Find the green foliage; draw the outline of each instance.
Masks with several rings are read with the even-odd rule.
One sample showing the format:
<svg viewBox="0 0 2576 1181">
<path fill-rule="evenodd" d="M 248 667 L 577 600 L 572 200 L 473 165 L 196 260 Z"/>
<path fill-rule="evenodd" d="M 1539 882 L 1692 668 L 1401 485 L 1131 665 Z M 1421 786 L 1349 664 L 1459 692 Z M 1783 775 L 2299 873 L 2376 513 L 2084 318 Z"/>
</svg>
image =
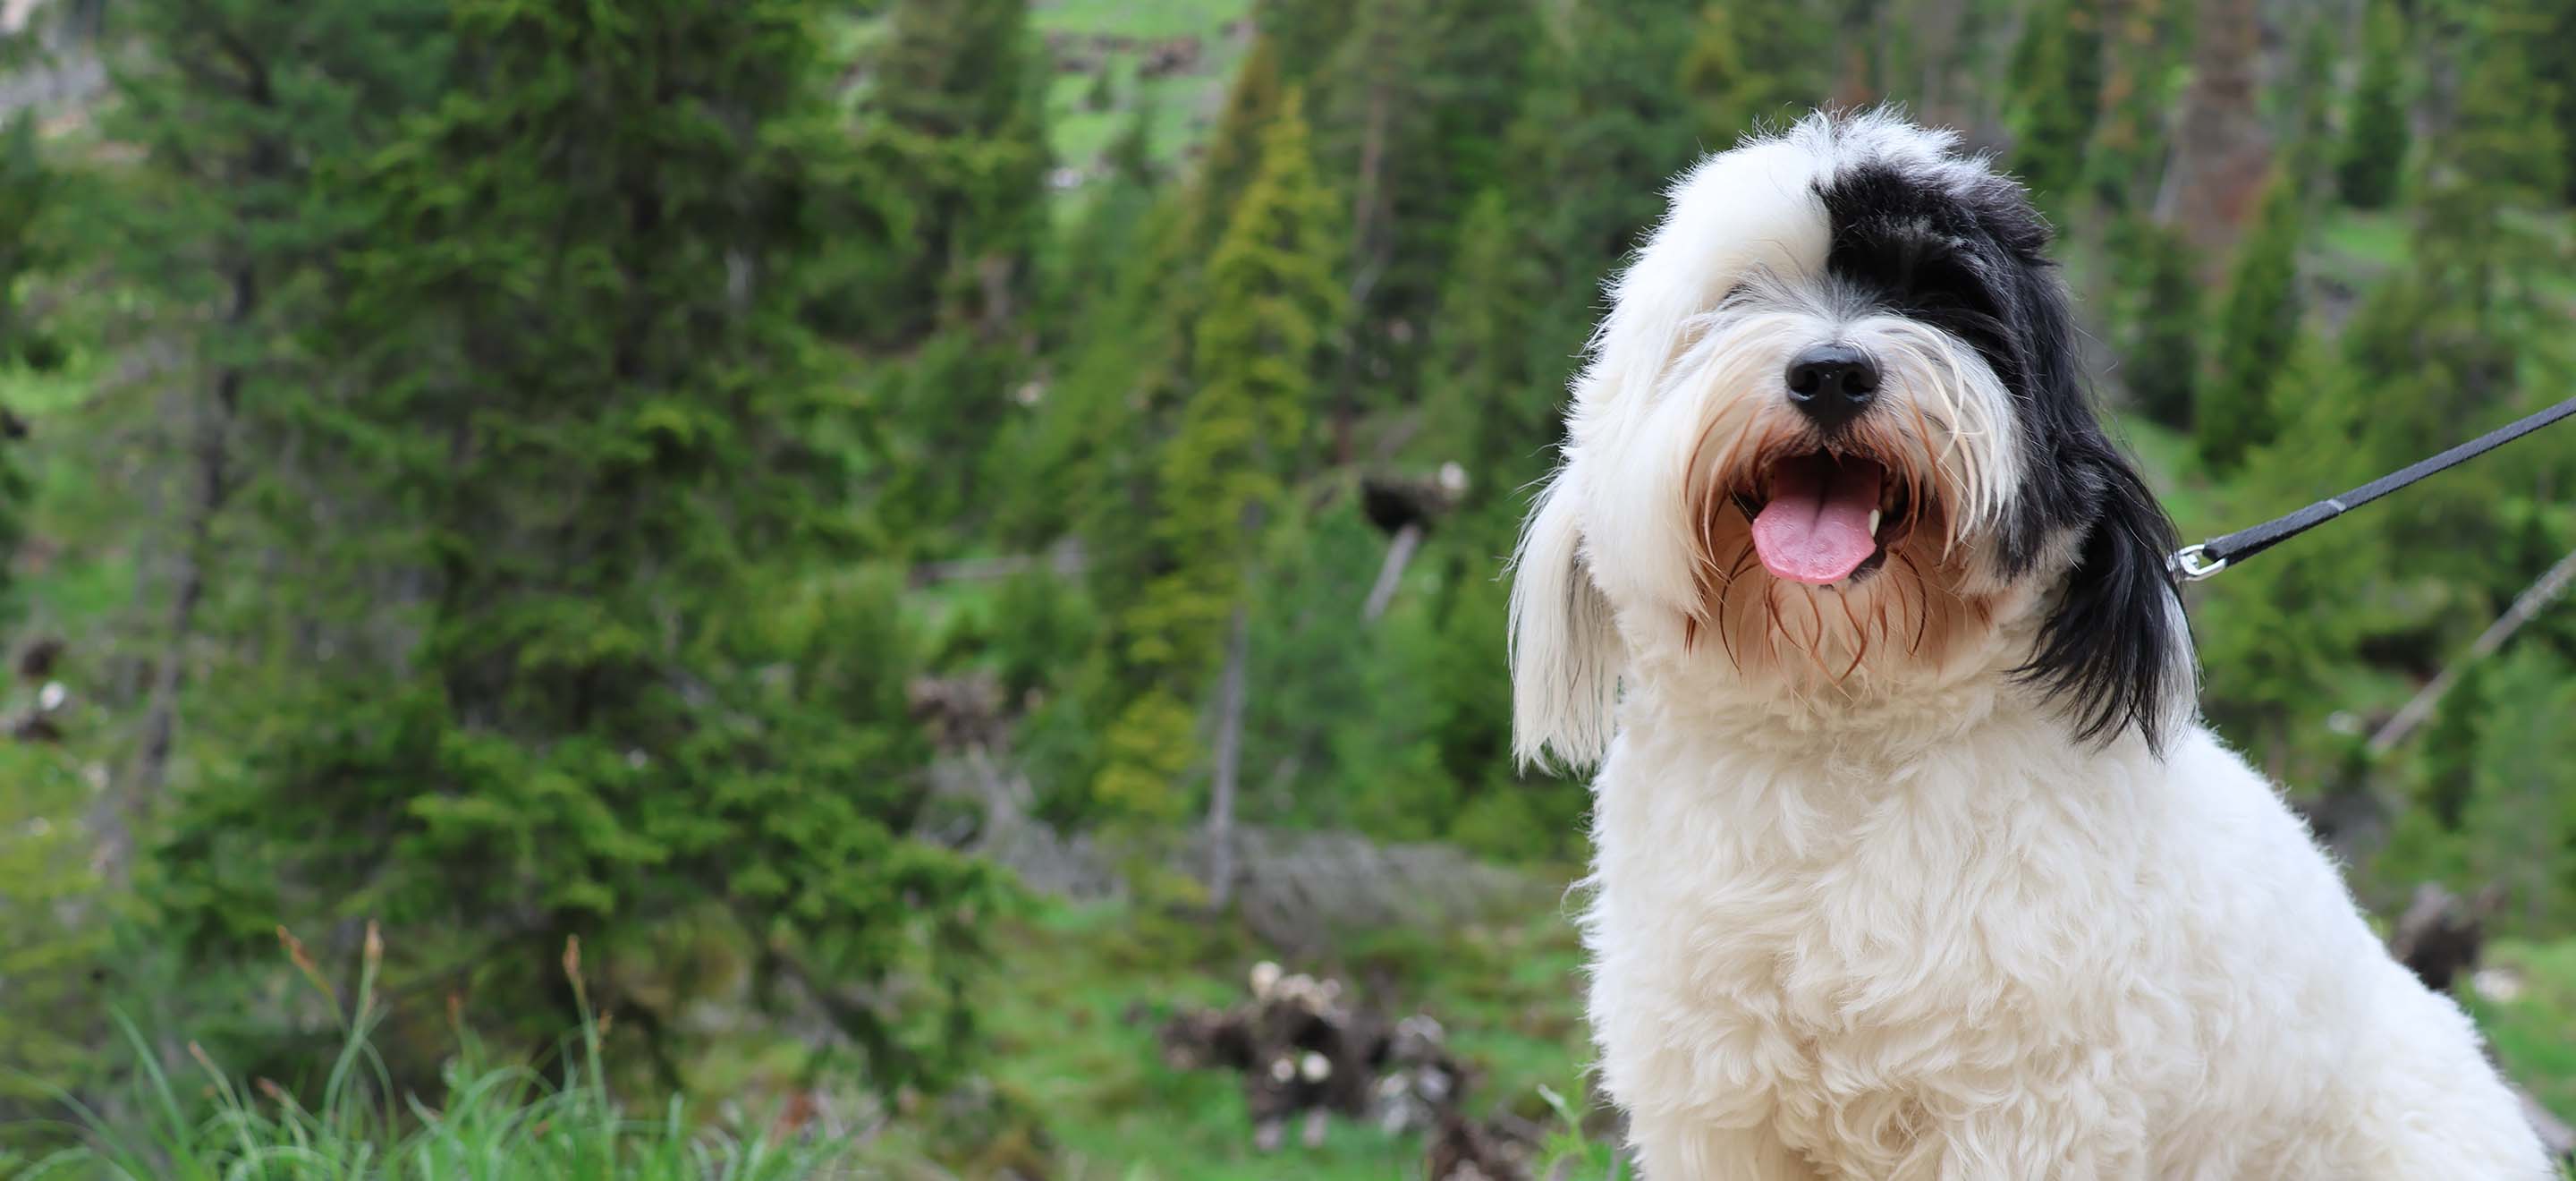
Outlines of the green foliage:
<svg viewBox="0 0 2576 1181">
<path fill-rule="evenodd" d="M 2117 15 L 2102 32 L 2104 58 L 2098 116 L 2090 143 L 2083 152 L 2082 192 L 2106 210 L 2123 216 L 2142 214 L 2155 197 L 2171 150 L 2166 129 L 2184 74 L 2178 62 L 2181 37 L 2174 17 L 2181 0 L 2131 0 L 2102 14 L 2107 18 Z"/>
<path fill-rule="evenodd" d="M 0 131 L 0 357 L 34 364 L 56 360 L 53 344 L 19 313 L 23 288 L 60 253 L 49 245 L 61 201 L 62 177 L 38 153 L 34 121 L 21 114 Z M 34 486 L 25 468 L 20 441 L 28 429 L 17 408 L 0 403 L 0 626 L 14 621 L 21 609 L 10 568 L 26 533 L 25 514 Z"/>
<path fill-rule="evenodd" d="M 2307 22 L 2286 86 L 2276 117 L 2286 144 L 2280 154 L 2282 171 L 2303 194 L 2324 179 L 2335 143 L 2332 132 L 2333 98 L 2336 93 L 2336 63 L 2341 51 L 2338 42 L 2339 20 L 2322 15 Z"/>
<path fill-rule="evenodd" d="M 2119 376 L 2129 392 L 2131 406 L 2145 419 L 2178 431 L 2190 431 L 2198 391 L 2203 299 L 2192 250 L 2182 234 L 2139 215 L 2126 215 L 2115 223 L 2109 242 L 2114 273 L 2121 277 L 2113 292 Z"/>
<path fill-rule="evenodd" d="M 1245 591 L 1261 552 L 1263 530 L 1276 519 L 1310 419 L 1314 369 L 1339 314 L 1335 209 L 1315 175 L 1301 98 L 1291 90 L 1263 137 L 1260 163 L 1208 265 L 1206 310 L 1193 329 L 1196 386 L 1159 458 L 1150 536 L 1163 564 L 1119 624 L 1117 658 L 1141 690 L 1112 725 L 1096 795 L 1123 810 L 1166 819 L 1181 813 L 1183 774 L 1196 763 L 1195 719 L 1230 617 L 1243 607 Z"/>
<path fill-rule="evenodd" d="M 6 981 L 9 1002 L 0 1011 L 0 1104 L 43 1096 L 52 1085 L 89 1076 L 93 1042 L 104 1022 L 92 973 L 108 945 L 108 930 L 93 913 L 100 884 L 88 862 L 88 844 L 80 822 L 91 792 L 68 757 L 46 746 L 0 744 L 0 895 L 10 902 L 0 909 L 0 981 Z"/>
<path fill-rule="evenodd" d="M 283 917 L 300 925 L 381 915 L 401 941 L 506 966 L 574 931 L 640 934 L 712 906 L 759 941 L 762 976 L 863 988 L 926 977 L 934 986 L 909 1012 L 849 1003 L 831 1009 L 882 1087 L 946 1070 L 966 1033 L 954 983 L 973 961 L 973 916 L 995 900 L 987 871 L 905 838 L 926 787 L 902 689 L 913 658 L 885 583 L 849 574 L 842 503 L 855 431 L 846 376 L 801 319 L 828 224 L 813 217 L 844 161 L 811 47 L 821 6 L 801 0 L 669 5 L 616 14 L 565 4 L 466 3 L 457 11 L 461 69 L 451 92 L 346 183 L 375 217 L 341 261 L 352 283 L 326 328 L 367 381 L 312 432 L 354 462 L 313 476 L 349 515 L 324 529 L 375 532 L 371 545 L 346 545 L 362 584 L 408 586 L 400 616 L 411 639 L 380 659 L 276 665 L 258 740 L 235 767 L 192 792 L 166 849 L 162 907 L 199 949 L 238 949 Z M 278 593 L 264 608 L 355 629 L 350 603 Z M 502 968 L 484 986 L 543 1013 L 544 984 Z"/>
<path fill-rule="evenodd" d="M 2516 935 L 2550 929 L 2549 920 L 2576 904 L 2576 875 L 2565 864 L 2564 851 L 2576 842 L 2576 743 L 2557 721 L 2576 708 L 2576 687 L 2566 679 L 2562 657 L 2532 647 L 2500 657 L 2470 701 L 2485 707 L 2475 719 L 2447 718 L 2452 731 L 2441 737 L 2472 752 L 2468 766 L 2427 768 L 2454 774 L 2467 771 L 2466 784 L 2427 782 L 2436 793 L 2466 787 L 2454 825 L 2427 839 L 2434 852 L 2417 851 L 2418 863 L 2458 888 L 2473 891 L 2492 884 L 2505 890 L 2505 906 L 2494 926 Z M 2441 794 L 2430 817 L 2439 824 Z M 2457 751 L 2433 752 L 2457 758 Z"/>
<path fill-rule="evenodd" d="M 851 170 L 838 179 L 867 185 L 862 197 L 883 229 L 893 273 L 832 295 L 860 302 L 838 310 L 865 340 L 893 348 L 945 325 L 978 324 L 990 330 L 1007 318 L 1045 227 L 1043 176 L 1048 162 L 1044 121 L 1042 52 L 1029 29 L 1027 0 L 896 0 L 888 6 L 886 39 L 869 64 L 874 77 L 860 98 L 860 148 L 856 162 L 840 151 L 826 157 Z M 812 76 L 799 73 L 797 85 L 814 85 Z"/>
<path fill-rule="evenodd" d="M 2026 16 L 2021 39 L 2013 51 L 2006 114 L 2015 139 L 2011 163 L 2043 208 L 2064 209 L 2071 201 L 2084 170 L 2083 152 L 2093 135 L 2102 100 L 2103 33 L 2099 8 L 2092 0 L 2044 0 Z"/>
<path fill-rule="evenodd" d="M 1137 1011 L 1232 996 L 1256 949 L 1240 928 L 1174 902 L 1204 799 L 1229 639 L 1245 628 L 1240 822 L 1442 842 L 1552 876 L 1584 856 L 1586 785 L 1511 767 L 1503 561 L 1558 438 L 1567 382 L 1614 273 L 1689 162 L 1809 103 L 1889 100 L 2002 144 L 2051 209 L 2079 312 L 2161 491 L 2195 536 L 2268 517 L 2409 461 L 2576 385 L 2566 334 L 2572 18 L 2563 4 L 2397 5 L 2281 24 L 2257 64 L 2279 173 L 2217 285 L 2172 216 L 2209 145 L 2182 135 L 2190 8 L 2179 0 L 1704 5 L 1697 0 L 1337 0 L 736 2 L 134 0 L 116 7 L 115 102 L 18 123 L 0 146 L 0 362 L 32 438 L 0 443 L 0 626 L 73 640 L 63 746 L 0 745 L 0 897 L 0 1048 L 13 1116 L 49 1081 L 95 1102 L 126 1071 L 144 1083 L 66 1172 L 291 1171 L 280 1145 L 347 1175 L 445 1175 L 452 1146 L 551 1174 L 698 1176 L 776 1149 L 692 1129 L 714 1098 L 779 1086 L 884 1090 L 889 1123 L 864 1154 L 971 1175 L 1084 1168 L 1145 1177 L 1402 1176 L 1420 1157 L 1413 1139 L 1342 1127 L 1317 1153 L 1256 1158 L 1231 1080 L 1165 1068 Z M 2209 718 L 2290 790 L 2404 805 L 2343 838 L 2361 897 L 2391 900 L 2419 878 L 2512 887 L 2510 930 L 2556 936 L 2575 900 L 2562 740 L 2576 624 L 2562 605 L 2462 679 L 2411 745 L 2369 760 L 2362 740 L 2576 537 L 2571 452 L 2525 443 L 2337 524 L 2330 541 L 2193 588 Z M 1351 933 L 1315 963 L 1440 1016 L 1484 1079 L 1474 1105 L 1539 1121 L 1583 1176 L 1610 1168 L 1603 1131 L 1538 1089 L 1578 1077 L 1575 945 L 1553 917 L 1539 930 Z M 339 1009 L 245 983 L 247 954 L 291 922 L 332 976 L 362 970 L 367 919 L 391 925 L 395 994 L 458 994 L 506 1062 L 566 1028 L 584 1001 L 543 964 L 580 931 L 609 1026 L 566 1086 L 450 1065 L 453 1036 L 407 1002 L 357 1046 L 367 1104 L 324 1097 Z M 978 808 L 1018 809 L 1125 870 L 1137 901 L 1033 918 L 990 870 L 925 841 L 995 838 Z M 166 670 L 181 685 L 167 799 L 129 814 L 151 857 L 120 893 L 89 864 L 98 776 L 121 786 Z M 117 991 L 304 1106 L 154 1080 L 174 1047 L 121 1067 L 100 1014 Z M 1361 614 L 1390 546 L 1359 492 L 1392 481 L 1446 489 L 1382 615 Z M 2564 1104 L 2563 1004 L 2480 1004 L 2508 1061 Z M 630 1122 L 610 1097 L 697 1096 L 671 1119 Z M 378 1121 L 372 1101 L 406 1091 L 434 1109 Z"/>
<path fill-rule="evenodd" d="M 2478 64 L 2461 78 L 2451 125 L 2432 152 L 2445 184 L 2473 183 L 2488 191 L 2480 199 L 2527 207 L 2557 200 L 2569 182 L 2569 130 L 2555 122 L 2560 97 L 2536 68 L 2535 57 L 2545 51 L 2539 44 L 2552 34 L 2555 5 L 2535 0 L 2517 0 L 2480 9 L 2468 33 L 2464 54 Z"/>
<path fill-rule="evenodd" d="M 2297 271 L 2305 218 L 2298 187 L 2287 174 L 2276 174 L 2262 199 L 2253 226 L 2239 246 L 2217 322 L 2214 367 L 2208 381 L 2198 392 L 2193 419 L 2202 454 L 2216 471 L 2229 471 L 2249 452 L 2280 434 L 2282 411 L 2273 403 L 2300 329 L 2303 306 Z"/>
<path fill-rule="evenodd" d="M 246 1080 L 229 1073 L 191 1042 L 193 1079 L 165 1074 L 154 1049 L 131 1023 L 124 1024 L 126 1049 L 138 1067 L 127 1106 L 142 1114 L 138 1124 L 112 1123 L 77 1103 L 86 1145 L 34 1160 L 21 1175 L 29 1181 L 61 1177 L 172 1181 L 246 1177 L 343 1181 L 430 1181 L 461 1176 L 507 1181 L 577 1177 L 613 1181 L 786 1181 L 839 1175 L 855 1154 L 855 1144 L 833 1136 L 774 1140 L 766 1131 L 746 1138 L 698 1128 L 678 1097 L 655 1116 L 632 1115 L 605 1085 L 601 1024 L 583 1007 L 576 1053 L 565 1053 L 560 1083 L 523 1066 L 485 1064 L 470 1037 L 443 1070 L 435 1102 L 391 1093 L 384 1061 L 373 1040 L 386 1013 L 374 996 L 375 964 L 361 977 L 344 1041 L 326 1069 L 318 1098 L 301 1098 L 264 1079 Z"/>
<path fill-rule="evenodd" d="M 2407 165 L 2411 137 L 2409 95 L 2407 18 L 2397 0 L 2370 0 L 2363 30 L 2361 68 L 2350 95 L 2343 145 L 2336 172 L 2338 191 L 2345 202 L 2362 209 L 2384 208 L 2395 198 Z"/>
<path fill-rule="evenodd" d="M 2404 621 L 2376 580 L 2389 556 L 2384 538 L 2369 527 L 2346 529 L 2331 545 L 2313 547 L 2293 561 L 2251 562 L 2199 587 L 2193 608 L 2195 638 L 2204 670 L 2203 708 L 2215 724 L 2283 782 L 2321 786 L 2333 779 L 2346 746 L 2325 724 L 2329 714 L 2365 705 L 2369 676 L 2356 668 L 2355 653 Z M 2376 473 L 2352 449 L 2319 442 L 2350 437 L 2364 427 L 2366 379 L 2338 364 L 2330 352 L 2309 339 L 2295 344 L 2278 377 L 2279 387 L 2304 393 L 2284 407 L 2277 439 L 2242 452 L 2241 475 L 2214 516 L 2227 523 L 2258 520 L 2351 486 Z"/>
<path fill-rule="evenodd" d="M 1832 29 L 1804 7 L 1767 1 L 1756 3 L 1713 3 L 1702 8 L 1680 67 L 1680 88 L 1697 109 L 1703 144 L 1721 150 L 1758 125 L 1777 125 L 1794 119 L 1801 110 L 1821 102 L 1830 88 L 1829 64 L 1834 60 Z"/>
<path fill-rule="evenodd" d="M 1364 6 L 1356 0 L 1257 0 L 1253 5 L 1253 22 L 1264 40 L 1275 47 L 1281 76 L 1292 84 L 1302 84 L 1324 65 L 1347 36 Z"/>
<path fill-rule="evenodd" d="M 868 425 L 876 434 L 873 509 L 878 547 L 890 553 L 946 552 L 984 521 L 992 478 L 983 459 L 1002 435 L 1025 363 L 1024 341 L 1012 339 L 1022 305 L 1036 298 L 1037 260 L 1049 228 L 1046 196 L 1045 56 L 1030 29 L 1027 0 L 899 0 L 888 7 L 884 42 L 866 63 L 872 78 L 859 95 L 855 151 L 827 139 L 842 134 L 808 113 L 790 132 L 802 142 L 763 145 L 768 152 L 798 152 L 806 174 L 772 215 L 802 221 L 818 247 L 797 280 L 812 292 L 815 323 L 877 352 L 900 358 L 876 376 Z M 789 77 L 808 89 L 820 85 L 809 62 Z"/>
</svg>

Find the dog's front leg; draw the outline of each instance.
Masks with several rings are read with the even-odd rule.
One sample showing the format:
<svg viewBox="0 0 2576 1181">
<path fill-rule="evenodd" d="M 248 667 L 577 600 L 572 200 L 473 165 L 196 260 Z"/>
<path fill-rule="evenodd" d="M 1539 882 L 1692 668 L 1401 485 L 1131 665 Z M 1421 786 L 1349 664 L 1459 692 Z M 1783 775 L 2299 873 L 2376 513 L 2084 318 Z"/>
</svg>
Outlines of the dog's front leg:
<svg viewBox="0 0 2576 1181">
<path fill-rule="evenodd" d="M 1655 1116 L 1632 1114 L 1628 1133 L 1647 1181 L 1819 1181 L 1813 1168 L 1766 1126 L 1747 1129 L 1717 1127 L 1686 1114 Z"/>
</svg>

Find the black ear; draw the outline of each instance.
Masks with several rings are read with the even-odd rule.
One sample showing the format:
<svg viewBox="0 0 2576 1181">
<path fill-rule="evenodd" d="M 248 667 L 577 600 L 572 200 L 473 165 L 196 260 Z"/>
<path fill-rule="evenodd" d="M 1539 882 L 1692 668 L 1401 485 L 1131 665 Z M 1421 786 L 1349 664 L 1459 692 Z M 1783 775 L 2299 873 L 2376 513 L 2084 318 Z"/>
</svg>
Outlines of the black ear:
<svg viewBox="0 0 2576 1181">
<path fill-rule="evenodd" d="M 2195 693 L 2188 632 L 2175 578 L 2166 561 L 2178 542 L 2175 528 L 2135 469 L 2099 434 L 2080 441 L 2067 461 L 2070 470 L 2083 471 L 2089 494 L 2081 501 L 2096 507 L 2061 599 L 2044 625 L 2034 656 L 2017 674 L 2066 702 L 2077 725 L 2078 741 L 2109 740 L 2133 725 L 2158 754 Z"/>
</svg>

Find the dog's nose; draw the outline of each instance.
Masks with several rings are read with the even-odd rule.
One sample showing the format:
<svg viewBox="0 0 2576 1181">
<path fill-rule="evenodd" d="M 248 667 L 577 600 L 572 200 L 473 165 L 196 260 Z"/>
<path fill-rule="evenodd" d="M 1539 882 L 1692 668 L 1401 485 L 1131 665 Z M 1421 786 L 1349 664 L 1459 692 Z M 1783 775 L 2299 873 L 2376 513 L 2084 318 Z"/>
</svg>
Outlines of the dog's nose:
<svg viewBox="0 0 2576 1181">
<path fill-rule="evenodd" d="M 1809 347 L 1792 359 L 1785 373 L 1790 402 L 1821 428 L 1837 428 L 1855 417 L 1872 401 L 1879 386 L 1879 370 L 1868 354 L 1850 344 L 1828 343 Z"/>
</svg>

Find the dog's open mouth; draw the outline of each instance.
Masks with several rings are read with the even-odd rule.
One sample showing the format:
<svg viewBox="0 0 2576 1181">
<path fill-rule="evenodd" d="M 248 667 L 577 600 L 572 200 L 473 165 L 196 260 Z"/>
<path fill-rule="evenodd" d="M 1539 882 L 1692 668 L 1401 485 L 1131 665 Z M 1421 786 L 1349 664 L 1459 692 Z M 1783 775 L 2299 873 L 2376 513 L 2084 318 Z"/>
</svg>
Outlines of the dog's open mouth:
<svg viewBox="0 0 2576 1181">
<path fill-rule="evenodd" d="M 1910 527 L 1914 508 L 1907 482 L 1892 477 L 1887 466 L 1866 458 L 1817 453 L 1785 457 L 1772 464 L 1752 491 L 1736 496 L 1737 503 L 1750 520 L 1753 544 L 1766 569 L 1777 578 L 1812 585 L 1829 585 L 1876 568 Z"/>
</svg>

